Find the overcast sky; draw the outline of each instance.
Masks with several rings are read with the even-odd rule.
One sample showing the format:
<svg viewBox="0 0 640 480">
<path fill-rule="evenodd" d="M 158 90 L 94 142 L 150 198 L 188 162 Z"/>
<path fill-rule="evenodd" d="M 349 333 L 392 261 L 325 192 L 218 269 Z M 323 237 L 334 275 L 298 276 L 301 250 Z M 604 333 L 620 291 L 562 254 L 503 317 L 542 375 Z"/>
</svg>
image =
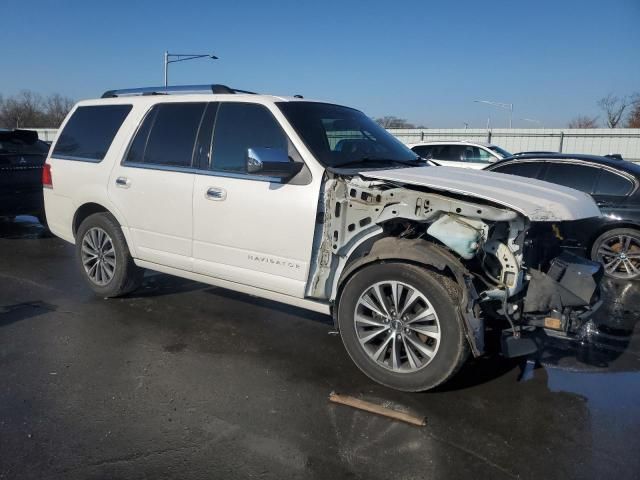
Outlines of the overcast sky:
<svg viewBox="0 0 640 480">
<path fill-rule="evenodd" d="M 0 69 L 0 93 L 6 96 L 27 88 L 44 94 L 56 92 L 78 99 L 97 97 L 106 89 L 161 85 L 163 50 L 179 53 L 214 52 L 221 60 L 198 60 L 170 65 L 170 84 L 220 83 L 264 93 L 292 94 L 355 106 L 372 116 L 395 115 L 431 127 L 484 127 L 490 114 L 493 127 L 505 127 L 508 112 L 472 102 L 478 98 L 514 104 L 514 127 L 533 127 L 520 117 L 538 119 L 548 127 L 562 127 L 577 114 L 598 115 L 596 101 L 608 93 L 627 94 L 640 91 L 640 0 L 576 1 L 376 1 L 234 1 L 124 2 L 0 0 L 2 59 Z"/>
</svg>

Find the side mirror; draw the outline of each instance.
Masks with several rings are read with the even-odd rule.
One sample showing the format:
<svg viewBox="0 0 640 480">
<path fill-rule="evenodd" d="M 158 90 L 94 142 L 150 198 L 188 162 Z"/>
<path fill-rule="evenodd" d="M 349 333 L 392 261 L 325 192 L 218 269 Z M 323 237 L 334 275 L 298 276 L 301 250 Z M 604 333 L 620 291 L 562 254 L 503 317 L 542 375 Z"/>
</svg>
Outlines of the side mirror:
<svg viewBox="0 0 640 480">
<path fill-rule="evenodd" d="M 290 178 L 297 174 L 303 167 L 302 163 L 291 161 L 286 150 L 278 148 L 257 147 L 247 148 L 246 163 L 246 172 L 251 174 L 278 177 L 284 179 Z"/>
</svg>

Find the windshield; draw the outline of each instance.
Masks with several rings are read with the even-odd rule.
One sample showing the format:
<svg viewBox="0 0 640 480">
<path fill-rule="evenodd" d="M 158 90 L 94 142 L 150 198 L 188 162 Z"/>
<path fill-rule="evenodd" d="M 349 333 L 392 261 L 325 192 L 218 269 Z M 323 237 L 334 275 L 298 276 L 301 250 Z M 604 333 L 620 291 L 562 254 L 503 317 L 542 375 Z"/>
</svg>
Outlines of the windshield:
<svg viewBox="0 0 640 480">
<path fill-rule="evenodd" d="M 512 156 L 513 155 L 509 152 L 497 146 L 494 145 L 487 147 L 491 150 L 497 153 L 502 157 L 504 158 Z"/>
<path fill-rule="evenodd" d="M 295 101 L 297 102 L 278 102 L 277 105 L 313 154 L 326 167 L 341 167 L 361 165 L 366 168 L 386 168 L 395 163 L 410 165 L 419 164 L 424 165 L 423 161 L 412 151 L 371 119 L 361 112 L 350 108 L 329 104 Z"/>
</svg>

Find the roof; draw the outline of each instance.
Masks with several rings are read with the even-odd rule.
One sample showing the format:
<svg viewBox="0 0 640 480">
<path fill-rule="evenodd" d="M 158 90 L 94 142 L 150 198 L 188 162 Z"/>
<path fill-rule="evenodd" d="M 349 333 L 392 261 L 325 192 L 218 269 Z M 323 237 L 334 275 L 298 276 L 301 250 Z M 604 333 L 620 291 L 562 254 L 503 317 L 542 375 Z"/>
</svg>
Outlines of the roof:
<svg viewBox="0 0 640 480">
<path fill-rule="evenodd" d="M 497 166 L 509 162 L 517 161 L 520 162 L 530 160 L 544 160 L 548 161 L 557 160 L 575 160 L 598 164 L 621 170 L 634 175 L 640 178 L 640 165 L 629 161 L 607 157 L 594 155 L 562 153 L 549 153 L 545 154 L 524 154 L 505 158 L 492 164 L 487 170 L 491 170 Z"/>
</svg>

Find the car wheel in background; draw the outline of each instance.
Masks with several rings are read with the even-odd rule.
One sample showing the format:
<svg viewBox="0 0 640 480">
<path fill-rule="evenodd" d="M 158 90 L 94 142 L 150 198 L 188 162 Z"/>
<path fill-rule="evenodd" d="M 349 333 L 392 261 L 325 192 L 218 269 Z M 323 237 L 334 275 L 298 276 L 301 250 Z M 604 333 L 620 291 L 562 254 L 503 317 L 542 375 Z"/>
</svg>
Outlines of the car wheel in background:
<svg viewBox="0 0 640 480">
<path fill-rule="evenodd" d="M 605 232 L 596 239 L 592 247 L 591 256 L 592 260 L 600 262 L 604 265 L 605 273 L 608 276 L 615 279 L 624 280 L 636 279 L 640 278 L 640 231 L 628 228 L 617 228 Z"/>
<path fill-rule="evenodd" d="M 88 217 L 81 223 L 76 236 L 76 255 L 82 274 L 96 294 L 105 297 L 115 297 L 127 294 L 139 287 L 142 282 L 144 270 L 136 266 L 129 252 L 124 235 L 120 226 L 113 216 L 107 213 L 96 213 Z"/>
<path fill-rule="evenodd" d="M 364 373 L 377 382 L 392 388 L 405 391 L 421 391 L 431 389 L 444 382 L 454 375 L 466 359 L 469 351 L 462 324 L 456 309 L 459 296 L 457 285 L 447 277 L 414 265 L 401 263 L 382 263 L 365 267 L 354 274 L 344 286 L 338 305 L 338 321 L 343 342 L 351 358 Z"/>
</svg>

